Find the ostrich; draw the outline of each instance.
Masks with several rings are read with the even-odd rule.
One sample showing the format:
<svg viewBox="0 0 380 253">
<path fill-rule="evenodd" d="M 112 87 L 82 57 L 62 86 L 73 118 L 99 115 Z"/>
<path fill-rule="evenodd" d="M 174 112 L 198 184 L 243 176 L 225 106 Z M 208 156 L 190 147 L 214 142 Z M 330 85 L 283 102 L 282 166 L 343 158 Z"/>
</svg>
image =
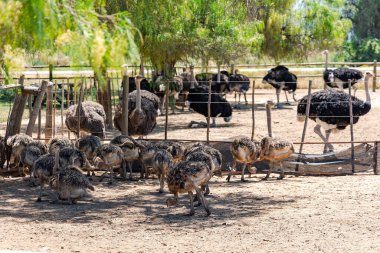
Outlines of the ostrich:
<svg viewBox="0 0 380 253">
<path fill-rule="evenodd" d="M 76 140 L 75 145 L 76 148 L 84 153 L 89 162 L 94 160 L 92 159 L 96 156 L 96 152 L 97 148 L 101 146 L 101 140 L 98 136 L 89 135 L 80 138 Z M 90 170 L 87 171 L 87 176 L 90 176 Z M 95 174 L 94 170 L 92 170 L 92 176 L 96 175 Z M 94 166 L 93 169 L 95 169 Z"/>
<path fill-rule="evenodd" d="M 65 123 L 68 129 L 73 132 L 77 135 L 78 133 L 78 122 L 80 127 L 80 131 L 86 132 L 99 137 L 103 139 L 105 138 L 105 127 L 106 115 L 104 109 L 102 105 L 96 102 L 90 101 L 86 101 L 81 104 L 81 108 L 76 105 L 70 106 L 67 111 Z M 81 136 L 76 136 L 79 138 Z"/>
<path fill-rule="evenodd" d="M 20 161 L 20 156 L 22 151 L 27 145 L 28 144 L 33 141 L 33 138 L 25 134 L 17 134 L 7 138 L 6 143 L 8 151 L 7 154 L 7 161 L 11 161 L 10 160 L 12 154 L 14 158 L 14 166 L 18 168 Z"/>
<path fill-rule="evenodd" d="M 165 179 L 166 179 L 169 169 L 172 165 L 173 163 L 173 158 L 172 156 L 168 151 L 164 150 L 158 150 L 155 154 L 152 159 L 153 168 L 158 176 L 160 183 L 159 193 L 163 193 Z"/>
<path fill-rule="evenodd" d="M 125 135 L 121 135 L 114 138 L 110 141 L 110 144 L 116 145 L 120 147 L 122 150 L 124 154 L 124 159 L 128 164 L 130 172 L 129 179 L 132 180 L 132 162 L 139 159 L 140 155 L 140 150 L 144 148 L 144 146 L 138 143 L 131 137 Z M 126 178 L 126 173 L 125 168 L 123 165 L 122 176 L 124 178 Z M 142 171 L 146 168 L 142 167 Z"/>
<path fill-rule="evenodd" d="M 268 137 L 264 137 L 260 143 L 260 151 L 259 160 L 266 160 L 270 161 L 269 169 L 266 175 L 262 180 L 267 180 L 273 168 L 274 164 L 279 163 L 281 171 L 280 176 L 276 179 L 280 180 L 284 178 L 284 173 L 282 161 L 290 156 L 294 153 L 294 149 L 293 144 L 287 141 L 276 138 Z"/>
<path fill-rule="evenodd" d="M 354 89 L 354 96 L 355 96 L 357 88 L 355 84 L 360 80 L 363 78 L 363 74 L 361 71 L 353 69 L 347 68 L 339 68 L 332 70 L 333 69 L 328 69 L 328 57 L 329 51 L 324 49 L 323 53 L 325 56 L 325 69 L 323 75 L 324 81 L 326 85 L 332 88 L 347 89 L 349 85 L 349 80 L 351 80 L 351 84 L 353 89 Z"/>
<path fill-rule="evenodd" d="M 188 193 L 190 202 L 190 215 L 194 215 L 195 212 L 194 207 L 193 191 L 195 190 L 197 196 L 201 203 L 205 209 L 208 217 L 211 213 L 206 202 L 202 191 L 201 186 L 206 184 L 210 180 L 213 175 L 212 168 L 212 158 L 208 155 L 207 162 L 201 161 L 182 161 L 178 163 L 168 171 L 167 180 L 168 187 L 170 192 L 174 194 L 174 198 L 168 198 L 166 202 L 167 206 L 172 206 L 178 204 L 178 197 L 179 193 Z"/>
<path fill-rule="evenodd" d="M 122 166 L 124 159 L 124 155 L 123 151 L 119 146 L 111 144 L 103 144 L 97 149 L 96 153 L 96 157 L 94 159 L 94 164 L 98 169 L 100 164 L 103 164 L 106 168 L 107 166 L 107 171 L 102 175 L 100 180 L 101 182 L 103 178 L 108 171 L 110 174 L 110 180 L 109 184 L 113 184 L 113 167 L 116 166 Z"/>
<path fill-rule="evenodd" d="M 288 97 L 286 92 L 292 93 L 293 95 L 293 99 L 295 102 L 297 101 L 295 97 L 295 92 L 297 88 L 297 76 L 294 74 L 290 72 L 288 68 L 282 65 L 280 65 L 268 71 L 267 75 L 265 75 L 262 81 L 264 83 L 268 83 L 273 86 L 276 90 L 277 102 L 277 107 L 281 109 L 282 105 L 279 101 L 280 93 L 283 89 L 286 97 L 287 103 L 288 105 L 289 103 Z"/>
<path fill-rule="evenodd" d="M 47 144 L 49 153 L 55 155 L 58 150 L 59 153 L 59 150 L 65 147 L 74 147 L 74 146 L 71 140 L 66 137 L 60 136 L 62 137 L 55 137 L 49 140 L 48 145 Z"/>
<path fill-rule="evenodd" d="M 340 90 L 330 89 L 315 92 L 311 94 L 311 100 L 309 118 L 315 121 L 317 124 L 314 129 L 314 132 L 325 142 L 324 153 L 335 150 L 333 147 L 328 141 L 330 135 L 333 130 L 344 130 L 349 124 L 350 126 L 349 100 L 350 95 Z M 358 122 L 360 116 L 367 114 L 371 108 L 371 104 L 368 83 L 368 79 L 373 76 L 370 72 L 366 72 L 364 81 L 366 97 L 366 101 L 363 101 L 351 95 L 353 114 L 353 122 L 354 124 Z M 297 109 L 297 117 L 298 121 L 303 121 L 306 115 L 307 97 L 305 95 L 299 102 Z M 325 137 L 321 132 L 321 127 L 325 128 Z"/>
<path fill-rule="evenodd" d="M 208 106 L 209 88 L 206 86 L 201 86 L 203 85 L 195 86 L 193 82 L 191 88 L 187 97 L 187 103 L 191 109 L 198 113 L 204 115 L 202 116 L 208 117 Z M 212 121 L 211 127 L 216 127 L 216 117 L 223 117 L 225 122 L 229 122 L 232 118 L 232 108 L 228 101 L 221 96 L 211 91 L 211 99 L 210 114 Z M 192 121 L 188 124 L 188 127 L 192 127 L 192 125 L 197 123 L 199 125 L 206 126 L 206 124 L 202 122 L 200 123 Z"/>
<path fill-rule="evenodd" d="M 238 73 L 239 69 L 236 69 L 234 73 L 235 74 L 231 74 L 227 71 L 222 71 L 220 72 L 228 76 L 229 88 L 231 92 L 234 91 L 235 93 L 235 103 L 236 101 L 236 92 L 240 93 L 239 94 L 238 106 L 240 106 L 240 102 L 241 94 L 245 95 L 244 96 L 246 106 L 248 103 L 246 96 L 246 94 L 249 89 L 250 82 L 249 78 L 245 75 L 241 74 Z"/>
<path fill-rule="evenodd" d="M 160 114 L 163 115 L 164 114 L 164 110 L 166 101 L 166 78 L 162 75 L 161 75 L 157 77 L 157 78 L 154 82 L 159 86 L 159 90 L 155 93 L 160 99 L 160 106 L 159 104 Z M 169 97 L 173 96 L 174 100 L 178 100 L 180 91 L 182 91 L 183 87 L 183 80 L 181 76 L 174 76 L 169 82 Z M 174 103 L 171 109 L 173 114 L 175 113 L 175 108 Z"/>
<path fill-rule="evenodd" d="M 211 89 L 211 90 L 219 95 L 223 95 L 221 93 L 231 92 L 230 91 L 229 82 L 229 80 L 228 76 L 221 72 L 220 74 L 220 78 L 218 81 L 218 74 L 212 73 L 199 73 L 195 75 L 195 78 L 200 86 L 208 86 L 208 82 L 212 80 Z"/>
<path fill-rule="evenodd" d="M 30 175 L 32 178 L 32 168 L 34 163 L 38 158 L 46 153 L 47 153 L 47 149 L 46 145 L 39 141 L 32 141 L 22 150 L 20 155 L 20 159 L 22 166 L 23 167 L 19 169 L 21 175 L 24 175 L 24 167 L 28 167 Z"/>
<path fill-rule="evenodd" d="M 56 191 L 57 195 L 57 199 L 52 203 L 75 204 L 76 200 L 84 197 L 88 195 L 87 193 L 87 189 L 94 191 L 95 189 L 88 179 L 88 178 L 84 176 L 80 168 L 72 165 L 64 169 L 60 169 L 57 175 L 54 175 L 50 181 L 50 186 Z"/>
<path fill-rule="evenodd" d="M 255 143 L 248 138 L 247 137 L 243 137 L 234 140 L 231 145 L 230 148 L 234 161 L 233 162 L 232 169 L 236 169 L 236 163 L 238 162 L 243 163 L 243 165 L 241 177 L 241 181 L 246 181 L 244 178 L 245 169 L 249 164 L 250 165 L 258 159 L 258 154 L 259 150 Z M 226 179 L 229 183 L 231 177 L 230 173 Z M 249 166 L 247 167 L 250 168 Z"/>
<path fill-rule="evenodd" d="M 158 114 L 157 110 L 159 106 L 160 101 L 158 97 L 154 94 L 148 91 L 140 90 L 140 83 L 143 77 L 139 75 L 136 78 L 136 91 L 131 92 L 129 95 L 128 106 L 129 104 L 128 117 L 129 118 L 128 131 L 129 135 L 133 135 L 142 136 L 146 135 L 153 131 L 156 125 L 156 118 Z M 120 103 L 115 109 L 114 124 L 117 129 L 121 132 L 122 118 L 122 107 Z"/>
<path fill-rule="evenodd" d="M 31 176 L 32 176 L 32 180 L 31 185 L 35 185 L 34 183 L 35 179 L 37 179 L 39 183 L 40 187 L 39 191 L 39 195 L 37 199 L 37 203 L 41 201 L 42 194 L 44 187 L 44 185 L 48 183 L 53 175 L 53 168 L 55 165 L 55 155 L 51 154 L 46 154 L 41 156 L 34 162 L 32 171 Z"/>
</svg>

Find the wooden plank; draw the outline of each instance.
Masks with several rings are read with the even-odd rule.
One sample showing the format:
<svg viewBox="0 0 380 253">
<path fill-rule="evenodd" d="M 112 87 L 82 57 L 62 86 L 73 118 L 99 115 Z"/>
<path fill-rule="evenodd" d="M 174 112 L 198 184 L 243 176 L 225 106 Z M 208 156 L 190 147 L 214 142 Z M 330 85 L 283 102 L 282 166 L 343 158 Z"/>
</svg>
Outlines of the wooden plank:
<svg viewBox="0 0 380 253">
<path fill-rule="evenodd" d="M 32 111 L 29 117 L 29 121 L 27 126 L 26 133 L 27 135 L 32 136 L 33 131 L 35 123 L 35 122 L 40 111 L 42 102 L 45 95 L 48 83 L 46 80 L 43 80 L 41 85 L 40 90 L 37 96 L 36 96 L 34 105 L 32 109 Z"/>
</svg>

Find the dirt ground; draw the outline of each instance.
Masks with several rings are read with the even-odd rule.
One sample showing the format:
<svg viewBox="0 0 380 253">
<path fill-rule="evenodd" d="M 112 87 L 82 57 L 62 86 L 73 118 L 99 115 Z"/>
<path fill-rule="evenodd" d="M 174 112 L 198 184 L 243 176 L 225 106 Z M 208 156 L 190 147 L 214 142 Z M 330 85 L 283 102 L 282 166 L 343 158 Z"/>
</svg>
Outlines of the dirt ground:
<svg viewBox="0 0 380 253">
<path fill-rule="evenodd" d="M 36 202 L 38 188 L 32 188 L 21 178 L 0 178 L 0 250 L 14 250 L 47 252 L 229 252 L 380 252 L 380 197 L 380 177 L 369 173 L 335 177 L 288 176 L 282 181 L 275 180 L 276 173 L 267 181 L 261 181 L 262 174 L 255 175 L 243 183 L 237 175 L 228 184 L 224 178 L 211 178 L 211 194 L 207 198 L 212 214 L 206 218 L 203 207 L 197 207 L 195 216 L 189 216 L 188 199 L 185 195 L 181 196 L 178 207 L 166 207 L 165 201 L 171 195 L 167 192 L 158 194 L 158 179 L 135 181 L 117 181 L 112 187 L 105 182 L 92 181 L 95 187 L 92 198 L 80 201 L 75 205 L 59 205 L 50 203 L 51 197 L 46 195 L 41 203 Z M 218 127 L 211 129 L 210 140 L 229 140 L 238 135 L 252 135 L 252 112 L 247 108 L 234 111 L 233 120 L 229 124 L 218 118 Z M 296 106 L 287 106 L 283 109 L 273 109 L 272 114 L 274 135 L 296 142 L 300 141 L 303 124 L 296 121 Z M 192 120 L 205 121 L 202 116 L 187 111 L 169 116 L 168 139 L 206 140 L 206 128 L 188 128 L 186 124 Z M 356 141 L 380 140 L 380 126 L 376 124 L 380 115 L 380 94 L 371 92 L 373 106 L 369 114 L 361 118 L 354 128 Z M 258 139 L 266 134 L 266 119 L 264 103 L 269 99 L 275 99 L 274 90 L 257 90 L 255 113 L 255 138 Z M 165 117 L 159 117 L 158 128 L 148 137 L 163 139 Z M 332 134 L 331 141 L 350 141 L 349 128 L 342 132 Z M 321 141 L 313 132 L 314 122 L 309 122 L 305 141 Z M 304 145 L 304 153 L 320 153 L 322 145 Z M 307 91 L 301 90 L 297 94 L 300 98 Z M 364 91 L 358 91 L 358 96 L 364 98 Z M 114 136 L 118 132 L 109 132 L 108 137 Z M 335 144 L 336 149 L 348 146 Z M 235 100 L 230 96 L 229 101 Z"/>
</svg>

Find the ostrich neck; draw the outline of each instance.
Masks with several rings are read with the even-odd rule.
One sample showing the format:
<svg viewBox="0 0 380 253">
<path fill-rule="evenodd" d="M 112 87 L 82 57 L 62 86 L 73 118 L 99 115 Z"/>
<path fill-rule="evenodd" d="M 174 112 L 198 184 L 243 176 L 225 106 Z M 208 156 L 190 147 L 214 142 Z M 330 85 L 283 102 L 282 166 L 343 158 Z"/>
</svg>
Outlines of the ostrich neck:
<svg viewBox="0 0 380 253">
<path fill-rule="evenodd" d="M 326 53 L 325 56 L 325 70 L 329 69 L 328 68 L 328 53 Z"/>
<path fill-rule="evenodd" d="M 368 79 L 370 78 L 366 77 L 365 76 L 364 83 L 365 87 L 366 99 L 366 103 L 371 104 L 370 94 L 369 89 Z"/>
<path fill-rule="evenodd" d="M 194 89 L 195 87 L 196 85 L 197 87 L 197 82 L 195 78 L 194 70 L 192 68 L 190 71 L 190 88 Z"/>
<path fill-rule="evenodd" d="M 140 81 L 137 81 L 136 84 L 136 109 L 140 111 L 141 109 L 141 98 L 140 85 Z"/>
</svg>

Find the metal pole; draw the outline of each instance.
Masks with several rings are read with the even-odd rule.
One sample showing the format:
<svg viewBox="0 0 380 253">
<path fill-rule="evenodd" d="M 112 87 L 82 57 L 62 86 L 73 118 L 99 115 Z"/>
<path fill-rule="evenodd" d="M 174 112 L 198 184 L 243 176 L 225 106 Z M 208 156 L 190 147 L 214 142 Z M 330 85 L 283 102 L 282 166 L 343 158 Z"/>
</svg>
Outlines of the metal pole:
<svg viewBox="0 0 380 253">
<path fill-rule="evenodd" d="M 355 141 L 354 140 L 353 123 L 353 113 L 352 102 L 352 98 L 351 94 L 352 94 L 351 80 L 348 81 L 349 91 L 349 105 L 350 123 L 350 134 L 351 142 Z M 351 143 L 351 159 L 352 173 L 355 173 L 355 165 L 354 156 L 355 158 L 354 151 L 354 143 Z"/>
<path fill-rule="evenodd" d="M 255 131 L 255 112 L 254 108 L 255 100 L 255 80 L 253 80 L 252 85 L 252 132 L 251 139 L 253 142 Z"/>
<path fill-rule="evenodd" d="M 374 142 L 374 174 L 377 175 L 378 175 L 378 142 Z"/>
<path fill-rule="evenodd" d="M 166 81 L 165 92 L 165 140 L 167 140 L 168 124 L 168 111 L 169 95 L 169 80 Z"/>
<path fill-rule="evenodd" d="M 208 105 L 207 110 L 208 108 L 207 125 L 207 144 L 209 144 L 209 139 L 210 125 L 211 109 L 211 86 L 212 82 L 213 81 L 209 80 L 209 88 L 208 93 L 209 91 L 208 98 Z"/>
<path fill-rule="evenodd" d="M 304 124 L 301 140 L 301 142 L 299 150 L 299 154 L 303 153 L 302 152 L 304 142 L 305 138 L 306 132 L 309 116 L 310 110 L 311 98 L 311 94 L 312 80 L 309 80 L 308 91 L 308 96 L 306 108 L 306 112 Z M 297 164 L 296 167 L 295 171 L 298 172 L 299 170 L 299 164 Z M 299 157 L 297 160 L 298 163 L 299 159 Z"/>
</svg>

